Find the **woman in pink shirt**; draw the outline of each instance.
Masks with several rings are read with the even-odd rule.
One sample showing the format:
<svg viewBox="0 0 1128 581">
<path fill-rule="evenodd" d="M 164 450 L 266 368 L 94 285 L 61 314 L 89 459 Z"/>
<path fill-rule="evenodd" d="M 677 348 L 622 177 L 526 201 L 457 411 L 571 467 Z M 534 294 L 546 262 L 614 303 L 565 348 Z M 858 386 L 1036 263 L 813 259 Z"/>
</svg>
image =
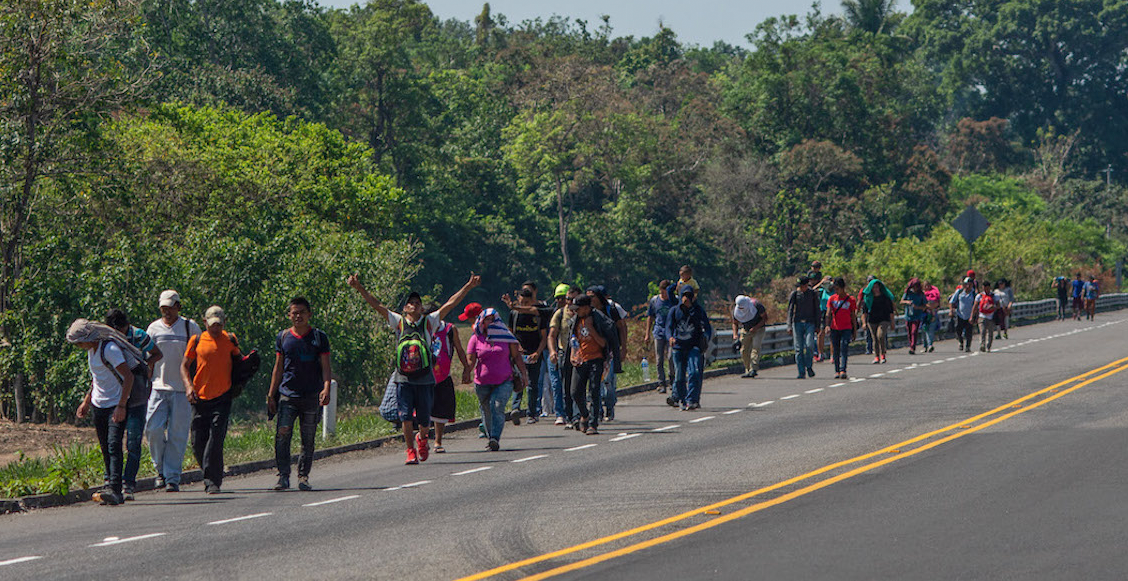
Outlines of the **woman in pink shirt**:
<svg viewBox="0 0 1128 581">
<path fill-rule="evenodd" d="M 473 327 L 474 332 L 467 346 L 467 353 L 474 376 L 475 389 L 489 441 L 487 447 L 490 451 L 497 451 L 505 419 L 505 406 L 515 389 L 513 380 L 515 367 L 523 384 L 527 384 L 527 372 L 520 351 L 517 338 L 498 319 L 497 310 L 488 307 L 479 315 Z"/>
<path fill-rule="evenodd" d="M 924 348 L 926 352 L 934 352 L 934 347 L 935 335 L 939 327 L 939 310 L 941 295 L 940 290 L 925 279 L 923 283 L 924 292 L 928 317 L 923 326 L 925 333 Z"/>
</svg>

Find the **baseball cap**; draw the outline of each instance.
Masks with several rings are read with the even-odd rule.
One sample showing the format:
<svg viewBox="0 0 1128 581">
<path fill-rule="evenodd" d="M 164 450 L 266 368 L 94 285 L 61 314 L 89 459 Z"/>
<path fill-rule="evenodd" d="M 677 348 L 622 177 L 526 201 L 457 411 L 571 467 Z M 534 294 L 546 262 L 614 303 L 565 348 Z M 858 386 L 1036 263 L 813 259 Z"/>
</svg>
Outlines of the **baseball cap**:
<svg viewBox="0 0 1128 581">
<path fill-rule="evenodd" d="M 975 277 L 976 273 L 974 270 L 968 270 L 966 276 L 969 277 Z"/>
<path fill-rule="evenodd" d="M 161 293 L 159 299 L 159 307 L 172 307 L 181 301 L 180 296 L 177 291 L 169 289 L 171 290 L 166 290 Z"/>
<path fill-rule="evenodd" d="M 818 260 L 816 260 L 811 263 L 812 268 L 813 267 L 821 267 L 822 265 L 822 263 Z"/>
<path fill-rule="evenodd" d="M 964 283 L 962 284 L 968 284 L 972 282 L 972 279 L 969 277 L 965 277 L 962 282 Z"/>
<path fill-rule="evenodd" d="M 206 310 L 204 315 L 205 321 L 208 326 L 218 323 L 225 323 L 226 316 L 222 308 L 218 306 L 213 305 Z"/>
<path fill-rule="evenodd" d="M 482 304 L 474 302 L 469 304 L 464 308 L 464 312 L 456 317 L 461 321 L 466 321 L 476 319 L 483 309 Z"/>
<path fill-rule="evenodd" d="M 413 299 L 420 300 L 418 301 L 422 302 L 422 298 L 420 294 L 415 291 L 413 291 L 409 293 L 405 302 L 409 302 Z"/>
<path fill-rule="evenodd" d="M 569 285 L 565 283 L 561 283 L 555 287 L 554 294 L 554 298 L 565 297 L 570 289 Z"/>
<path fill-rule="evenodd" d="M 591 306 L 591 298 L 586 295 L 579 295 L 572 299 L 572 306 L 577 307 Z"/>
<path fill-rule="evenodd" d="M 810 280 L 809 277 L 803 276 L 798 276 L 796 282 L 797 282 L 797 286 L 801 286 L 809 283 Z"/>
</svg>

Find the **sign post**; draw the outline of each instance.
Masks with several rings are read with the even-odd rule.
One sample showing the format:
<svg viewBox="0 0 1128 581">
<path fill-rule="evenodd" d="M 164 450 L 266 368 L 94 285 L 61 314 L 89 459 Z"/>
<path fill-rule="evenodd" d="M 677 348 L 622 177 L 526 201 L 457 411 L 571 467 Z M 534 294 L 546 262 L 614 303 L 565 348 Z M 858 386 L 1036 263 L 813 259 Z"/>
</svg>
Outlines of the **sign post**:
<svg viewBox="0 0 1128 581">
<path fill-rule="evenodd" d="M 973 206 L 968 206 L 951 224 L 961 235 L 967 243 L 969 252 L 969 269 L 974 269 L 973 243 L 986 232 L 990 225 L 989 221 Z"/>
</svg>

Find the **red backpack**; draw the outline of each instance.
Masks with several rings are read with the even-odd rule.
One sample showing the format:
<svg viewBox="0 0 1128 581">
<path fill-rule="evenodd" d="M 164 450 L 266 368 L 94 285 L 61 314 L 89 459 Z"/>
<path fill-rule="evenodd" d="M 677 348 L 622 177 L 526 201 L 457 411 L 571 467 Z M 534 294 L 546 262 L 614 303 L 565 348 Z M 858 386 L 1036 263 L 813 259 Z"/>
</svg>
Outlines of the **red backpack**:
<svg viewBox="0 0 1128 581">
<path fill-rule="evenodd" d="M 979 309 L 980 313 L 986 315 L 993 315 L 997 307 L 993 295 L 990 293 L 982 293 L 980 298 Z"/>
</svg>

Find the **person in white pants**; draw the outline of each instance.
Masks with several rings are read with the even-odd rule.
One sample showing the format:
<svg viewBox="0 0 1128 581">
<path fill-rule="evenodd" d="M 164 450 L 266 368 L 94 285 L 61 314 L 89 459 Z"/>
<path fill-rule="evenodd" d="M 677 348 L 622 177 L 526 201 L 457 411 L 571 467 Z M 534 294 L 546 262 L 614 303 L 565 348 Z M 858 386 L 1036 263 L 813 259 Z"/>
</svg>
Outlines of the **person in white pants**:
<svg viewBox="0 0 1128 581">
<path fill-rule="evenodd" d="M 202 332 L 194 321 L 180 317 L 181 304 L 179 294 L 174 290 L 166 290 L 160 294 L 159 305 L 162 317 L 148 325 L 147 332 L 164 354 L 163 358 L 155 364 L 153 371 L 153 384 L 146 417 L 146 431 L 149 442 L 151 455 L 158 478 L 156 482 L 157 487 L 162 487 L 168 492 L 178 492 L 184 456 L 187 448 L 192 412 L 180 371 L 189 338 Z"/>
</svg>

